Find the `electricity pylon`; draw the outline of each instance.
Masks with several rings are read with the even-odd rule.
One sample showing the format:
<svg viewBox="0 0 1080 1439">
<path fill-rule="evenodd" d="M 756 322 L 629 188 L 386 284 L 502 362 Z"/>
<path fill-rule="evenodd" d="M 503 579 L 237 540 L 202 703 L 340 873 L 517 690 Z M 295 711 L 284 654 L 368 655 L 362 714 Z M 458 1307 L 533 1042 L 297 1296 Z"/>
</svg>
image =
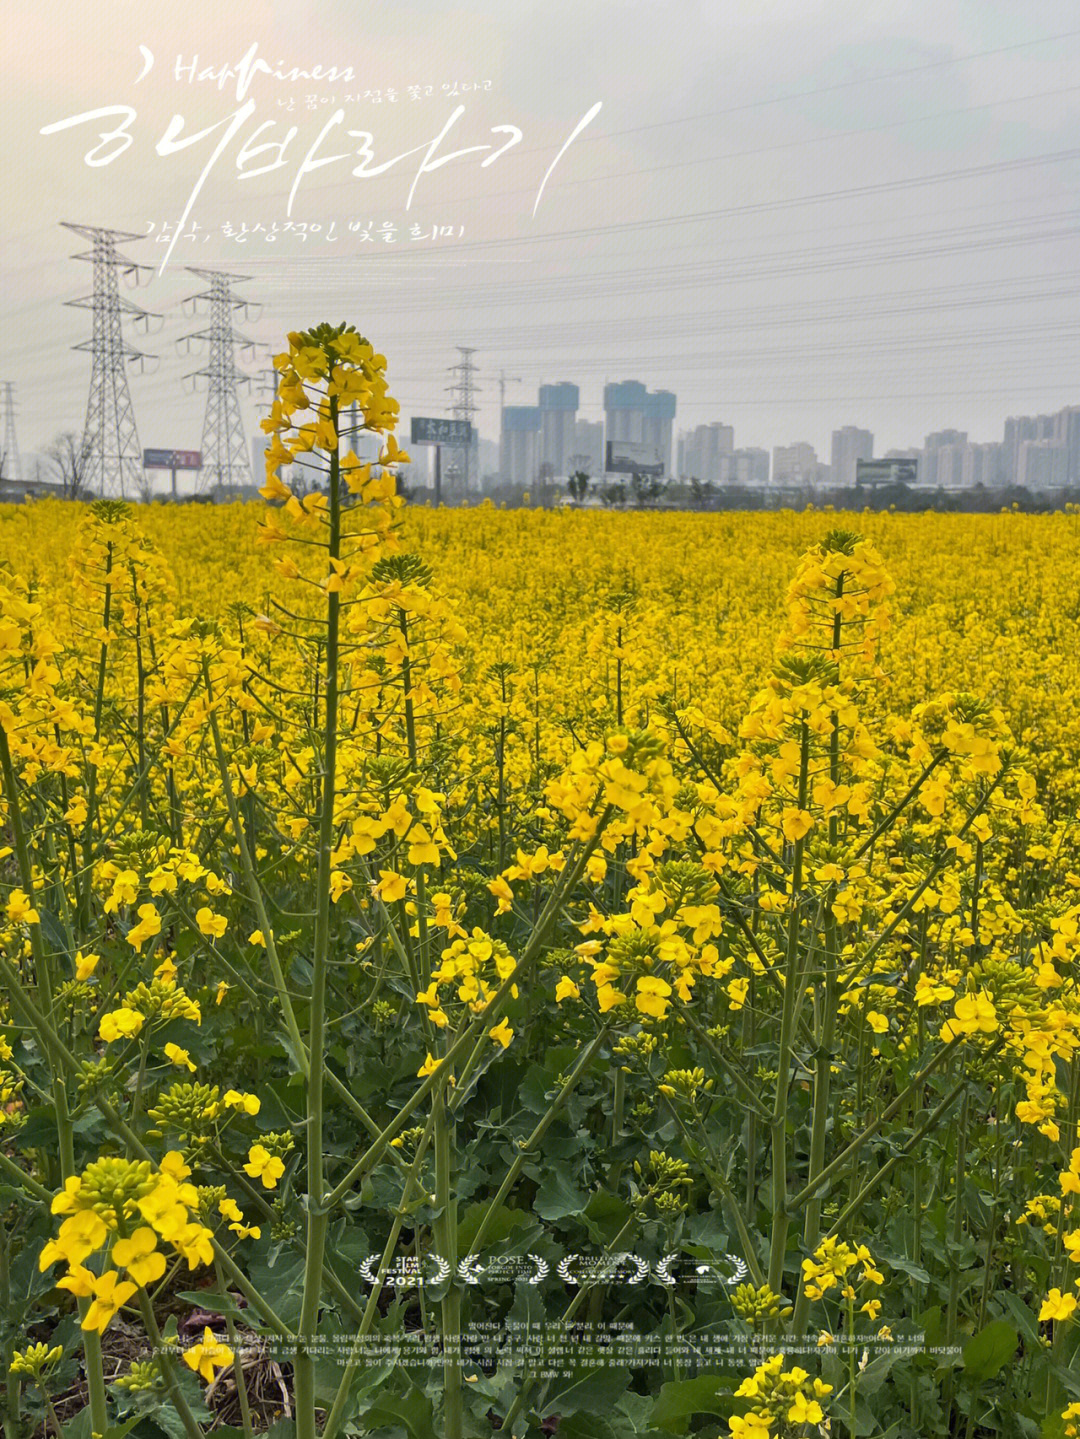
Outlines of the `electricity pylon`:
<svg viewBox="0 0 1080 1439">
<path fill-rule="evenodd" d="M 451 405 L 454 418 L 471 422 L 479 407 L 476 398 L 480 392 L 476 382 L 477 368 L 472 358 L 476 352 L 475 348 L 457 346 L 461 360 L 454 366 L 450 367 L 450 373 L 457 377 L 454 383 L 446 389 L 456 397 Z M 467 494 L 469 488 L 471 445 L 462 446 L 463 464 L 463 490 Z"/>
<path fill-rule="evenodd" d="M 92 354 L 91 380 L 82 441 L 88 455 L 86 482 L 88 490 L 101 496 L 126 498 L 141 492 L 144 475 L 141 452 L 127 378 L 127 364 L 136 363 L 144 370 L 147 361 L 155 358 L 127 344 L 122 335 L 122 318 L 127 316 L 137 323 L 161 318 L 119 295 L 118 272 L 130 283 L 138 284 L 140 272 L 153 270 L 118 254 L 115 245 L 145 238 L 139 234 L 59 222 L 91 243 L 91 250 L 71 257 L 93 263 L 93 294 L 65 303 L 73 307 L 92 310 L 92 338 L 72 347 Z"/>
<path fill-rule="evenodd" d="M 20 460 L 15 425 L 14 383 L 10 381 L 3 381 L 3 444 L 0 450 L 0 479 L 17 481 L 22 478 Z"/>
<path fill-rule="evenodd" d="M 209 282 L 210 289 L 186 298 L 183 305 L 191 307 L 190 313 L 198 313 L 201 303 L 209 307 L 210 327 L 182 337 L 182 343 L 203 342 L 209 347 L 206 367 L 187 375 L 186 379 L 206 378 L 207 382 L 207 400 L 202 439 L 203 464 L 199 488 L 203 491 L 212 485 L 215 489 L 252 484 L 252 470 L 238 398 L 238 387 L 251 381 L 236 368 L 235 349 L 239 347 L 255 352 L 255 342 L 233 329 L 233 316 L 240 311 L 246 320 L 254 307 L 233 295 L 232 286 L 251 277 L 187 266 L 188 271 Z"/>
</svg>

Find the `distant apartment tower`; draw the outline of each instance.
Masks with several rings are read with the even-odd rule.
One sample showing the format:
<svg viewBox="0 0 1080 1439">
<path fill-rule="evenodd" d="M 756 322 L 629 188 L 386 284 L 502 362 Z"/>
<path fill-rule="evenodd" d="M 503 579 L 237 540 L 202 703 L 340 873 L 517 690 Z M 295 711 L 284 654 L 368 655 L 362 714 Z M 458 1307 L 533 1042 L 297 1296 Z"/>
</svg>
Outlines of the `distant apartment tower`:
<svg viewBox="0 0 1080 1439">
<path fill-rule="evenodd" d="M 831 483 L 841 487 L 851 487 L 855 484 L 857 460 L 870 460 L 873 456 L 873 433 L 853 426 L 846 426 L 832 433 L 831 458 Z"/>
<path fill-rule="evenodd" d="M 772 480 L 773 484 L 793 485 L 812 484 L 817 481 L 820 466 L 813 446 L 805 442 L 798 442 L 790 445 L 774 447 L 772 454 Z"/>
<path fill-rule="evenodd" d="M 1066 446 L 1053 439 L 1040 439 L 1020 441 L 1016 480 L 1019 486 L 1032 490 L 1064 487 L 1066 483 L 1068 454 Z"/>
<path fill-rule="evenodd" d="M 1080 405 L 1066 406 L 1054 416 L 1055 422 L 1054 440 L 1065 448 L 1065 484 L 1071 487 L 1080 487 Z"/>
<path fill-rule="evenodd" d="M 688 478 L 693 477 L 704 483 L 719 484 L 721 480 L 724 458 L 732 456 L 734 449 L 734 432 L 732 426 L 715 422 L 698 426 L 681 437 L 682 453 L 679 473 Z"/>
<path fill-rule="evenodd" d="M 770 456 L 766 449 L 755 447 L 746 447 L 734 450 L 728 461 L 725 483 L 757 487 L 767 486 L 769 479 Z"/>
<path fill-rule="evenodd" d="M 503 408 L 500 451 L 500 469 L 510 484 L 529 488 L 537 479 L 540 465 L 541 411 L 538 406 L 509 406 Z"/>
<path fill-rule="evenodd" d="M 656 391 L 647 395 L 643 431 L 644 442 L 658 451 L 664 463 L 665 473 L 670 473 L 672 465 L 673 424 L 676 411 L 676 397 L 674 393 L 663 391 Z"/>
<path fill-rule="evenodd" d="M 605 441 L 623 440 L 635 443 L 643 443 L 643 426 L 647 391 L 645 385 L 635 381 L 606 384 L 604 389 Z"/>
<path fill-rule="evenodd" d="M 582 469 L 591 476 L 600 476 L 604 469 L 603 440 L 604 436 L 604 425 L 602 421 L 576 420 L 574 428 L 574 450 L 571 458 L 574 469 Z"/>
<path fill-rule="evenodd" d="M 576 414 L 579 404 L 579 390 L 576 385 L 566 382 L 542 385 L 539 390 L 540 438 L 540 463 L 550 465 L 553 477 L 565 477 L 571 473 L 570 457 L 575 453 L 575 430 Z"/>
<path fill-rule="evenodd" d="M 1009 417 L 1004 425 L 1003 453 L 1003 468 L 1005 482 L 1011 484 L 1020 483 L 1020 453 L 1022 444 L 1027 441 L 1051 441 L 1055 440 L 1056 416 L 1051 415 Z"/>
<path fill-rule="evenodd" d="M 634 381 L 606 384 L 604 391 L 605 441 L 621 440 L 648 445 L 658 450 L 667 472 L 671 469 L 673 423 L 676 411 L 676 395 L 666 391 L 648 392 L 642 383 Z"/>
<path fill-rule="evenodd" d="M 944 430 L 926 435 L 920 467 L 919 481 L 924 484 L 949 488 L 955 488 L 961 486 L 964 451 L 968 441 L 968 433 L 955 430 Z"/>
<path fill-rule="evenodd" d="M 962 459 L 961 484 L 967 488 L 979 486 L 991 489 L 1000 488 L 1003 477 L 1003 445 L 999 442 L 988 442 L 984 443 L 970 443 L 964 446 Z"/>
</svg>

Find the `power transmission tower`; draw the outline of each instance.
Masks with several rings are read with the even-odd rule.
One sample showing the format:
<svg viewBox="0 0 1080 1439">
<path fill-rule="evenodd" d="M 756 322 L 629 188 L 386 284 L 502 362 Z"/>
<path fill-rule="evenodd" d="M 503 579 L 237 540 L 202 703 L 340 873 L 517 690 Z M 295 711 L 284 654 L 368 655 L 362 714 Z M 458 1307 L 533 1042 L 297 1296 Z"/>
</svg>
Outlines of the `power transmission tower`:
<svg viewBox="0 0 1080 1439">
<path fill-rule="evenodd" d="M 461 358 L 457 364 L 451 367 L 449 372 L 457 377 L 454 383 L 446 389 L 456 397 L 452 404 L 453 418 L 471 422 L 479 407 L 477 400 L 480 390 L 476 382 L 477 368 L 472 358 L 476 352 L 475 348 L 457 346 Z M 462 446 L 463 464 L 463 489 L 466 494 L 469 488 L 471 445 Z"/>
<path fill-rule="evenodd" d="M 203 467 L 201 473 L 200 490 L 252 484 L 252 470 L 238 398 L 238 387 L 251 381 L 236 368 L 235 348 L 239 346 L 254 353 L 255 342 L 233 329 L 233 316 L 241 311 L 246 320 L 254 307 L 232 294 L 232 286 L 251 277 L 187 266 L 189 272 L 209 282 L 209 289 L 187 298 L 183 303 L 191 308 L 189 313 L 199 313 L 199 305 L 205 305 L 209 308 L 210 327 L 183 336 L 180 343 L 204 343 L 209 347 L 206 367 L 187 375 L 186 379 L 206 378 L 207 382 L 207 400 L 202 439 Z"/>
<path fill-rule="evenodd" d="M 71 257 L 93 263 L 93 295 L 66 302 L 69 306 L 92 310 L 92 338 L 72 348 L 91 352 L 93 366 L 82 441 L 88 455 L 86 487 L 102 496 L 125 498 L 142 490 L 143 478 L 142 456 L 127 380 L 126 364 L 134 361 L 144 370 L 147 360 L 155 359 L 124 342 L 121 325 L 124 315 L 149 327 L 150 318 L 161 318 L 119 295 L 118 270 L 129 284 L 139 284 L 140 271 L 149 274 L 153 267 L 138 264 L 117 253 L 116 244 L 143 239 L 141 235 L 95 227 L 59 222 L 92 243 L 89 251 Z"/>
<path fill-rule="evenodd" d="M 15 425 L 14 383 L 6 380 L 3 384 L 3 446 L 0 452 L 0 479 L 19 481 L 22 477 L 20 460 Z"/>
</svg>

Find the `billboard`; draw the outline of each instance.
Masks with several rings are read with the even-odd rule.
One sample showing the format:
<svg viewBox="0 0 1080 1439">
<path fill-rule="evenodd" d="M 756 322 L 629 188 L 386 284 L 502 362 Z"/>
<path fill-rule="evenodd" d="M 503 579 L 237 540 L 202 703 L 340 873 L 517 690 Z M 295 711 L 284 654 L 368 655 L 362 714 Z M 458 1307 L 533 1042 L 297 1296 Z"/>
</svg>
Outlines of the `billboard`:
<svg viewBox="0 0 1080 1439">
<path fill-rule="evenodd" d="M 203 466 L 201 451 L 158 449 L 143 449 L 143 469 L 201 470 Z"/>
<path fill-rule="evenodd" d="M 410 441 L 411 445 L 426 444 L 441 444 L 464 446 L 471 444 L 473 436 L 473 427 L 470 421 L 457 419 L 425 417 L 413 417 L 411 421 L 411 432 Z"/>
<path fill-rule="evenodd" d="M 607 440 L 605 448 L 605 471 L 609 473 L 638 474 L 661 476 L 665 473 L 666 464 L 658 448 L 649 444 L 620 440 Z"/>
<path fill-rule="evenodd" d="M 856 460 L 856 484 L 896 484 L 913 485 L 917 483 L 918 475 L 918 461 L 914 458 L 893 458 L 877 460 Z"/>
</svg>

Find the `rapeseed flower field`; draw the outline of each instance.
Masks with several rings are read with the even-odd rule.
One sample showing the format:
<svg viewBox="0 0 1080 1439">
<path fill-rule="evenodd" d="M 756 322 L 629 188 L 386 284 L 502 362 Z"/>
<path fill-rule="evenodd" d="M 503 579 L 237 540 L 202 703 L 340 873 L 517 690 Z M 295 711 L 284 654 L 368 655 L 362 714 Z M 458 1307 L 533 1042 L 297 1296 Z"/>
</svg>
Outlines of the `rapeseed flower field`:
<svg viewBox="0 0 1080 1439">
<path fill-rule="evenodd" d="M 198 1439 L 203 1435 L 539 1436 L 1066 1435 L 1080 1430 L 1080 852 L 1080 516 L 628 513 L 411 509 L 397 492 L 398 449 L 383 357 L 351 329 L 325 326 L 290 336 L 266 430 L 273 436 L 263 504 L 135 508 L 111 501 L 0 507 L 0 1197 L 5 1431 Z M 277 469 L 305 450 L 324 462 L 325 490 L 294 497 Z M 346 418 L 354 404 L 384 445 L 378 464 L 356 459 Z"/>
</svg>

